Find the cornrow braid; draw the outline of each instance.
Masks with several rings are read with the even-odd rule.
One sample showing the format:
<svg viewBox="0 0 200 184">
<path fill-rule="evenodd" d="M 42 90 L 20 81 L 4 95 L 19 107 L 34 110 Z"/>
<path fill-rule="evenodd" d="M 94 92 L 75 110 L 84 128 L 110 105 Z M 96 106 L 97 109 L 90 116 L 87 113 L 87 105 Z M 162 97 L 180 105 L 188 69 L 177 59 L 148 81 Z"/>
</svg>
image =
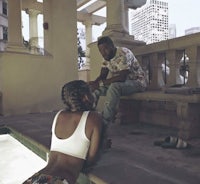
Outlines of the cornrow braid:
<svg viewBox="0 0 200 184">
<path fill-rule="evenodd" d="M 90 94 L 90 89 L 87 83 L 81 80 L 75 80 L 65 84 L 62 88 L 61 96 L 62 100 L 66 107 L 66 110 L 69 111 L 75 112 L 76 111 L 81 111 L 92 110 L 91 105 L 88 105 L 88 103 L 83 101 L 83 97 L 86 95 Z"/>
</svg>

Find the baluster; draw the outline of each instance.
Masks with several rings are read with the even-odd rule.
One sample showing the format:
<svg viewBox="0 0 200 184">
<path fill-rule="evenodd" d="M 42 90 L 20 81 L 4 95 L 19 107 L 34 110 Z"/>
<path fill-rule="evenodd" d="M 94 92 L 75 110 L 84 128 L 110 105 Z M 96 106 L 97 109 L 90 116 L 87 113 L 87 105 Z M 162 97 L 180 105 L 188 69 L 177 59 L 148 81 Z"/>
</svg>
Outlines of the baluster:
<svg viewBox="0 0 200 184">
<path fill-rule="evenodd" d="M 200 55 L 200 47 L 195 45 L 192 46 L 185 49 L 186 53 L 189 58 L 189 63 L 188 61 L 189 67 L 189 73 L 187 85 L 191 87 L 195 87 L 199 86 L 200 81 L 199 76 L 199 74 L 200 70 L 199 72 L 200 67 L 199 69 Z"/>
</svg>

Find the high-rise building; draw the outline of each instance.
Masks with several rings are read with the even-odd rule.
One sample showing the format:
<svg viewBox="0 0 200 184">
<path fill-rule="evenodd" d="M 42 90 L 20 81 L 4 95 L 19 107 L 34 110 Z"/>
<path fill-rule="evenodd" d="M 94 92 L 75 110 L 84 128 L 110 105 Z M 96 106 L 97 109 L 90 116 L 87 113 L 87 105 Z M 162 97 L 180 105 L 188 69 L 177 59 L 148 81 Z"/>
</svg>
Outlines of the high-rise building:
<svg viewBox="0 0 200 184">
<path fill-rule="evenodd" d="M 172 39 L 176 37 L 176 25 L 174 24 L 170 24 L 169 27 L 169 39 Z"/>
<path fill-rule="evenodd" d="M 133 11 L 130 17 L 130 31 L 133 36 L 134 34 L 134 36 L 136 40 L 140 40 L 145 42 L 148 44 L 168 39 L 169 35 L 168 16 L 168 3 L 163 0 L 147 0 L 147 2 L 144 6 Z"/>
<path fill-rule="evenodd" d="M 185 35 L 193 34 L 196 33 L 200 32 L 200 27 L 193 27 L 185 30 Z"/>
</svg>

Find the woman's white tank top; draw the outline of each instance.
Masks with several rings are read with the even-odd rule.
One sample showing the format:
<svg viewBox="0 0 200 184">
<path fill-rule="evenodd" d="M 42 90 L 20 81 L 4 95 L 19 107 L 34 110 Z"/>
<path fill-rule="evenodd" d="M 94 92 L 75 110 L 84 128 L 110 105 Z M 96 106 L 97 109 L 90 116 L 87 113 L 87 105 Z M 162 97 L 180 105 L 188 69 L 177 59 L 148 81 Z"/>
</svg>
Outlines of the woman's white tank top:
<svg viewBox="0 0 200 184">
<path fill-rule="evenodd" d="M 52 133 L 51 146 L 50 150 L 60 152 L 69 155 L 79 158 L 84 159 L 86 159 L 87 154 L 90 144 L 90 140 L 86 137 L 85 130 L 86 122 L 89 112 L 90 111 L 84 111 L 78 125 L 73 134 L 69 137 L 65 139 L 59 139 L 55 134 L 55 128 L 57 120 L 57 118 L 61 111 L 59 111 L 56 115 L 53 122 L 52 129 Z"/>
</svg>

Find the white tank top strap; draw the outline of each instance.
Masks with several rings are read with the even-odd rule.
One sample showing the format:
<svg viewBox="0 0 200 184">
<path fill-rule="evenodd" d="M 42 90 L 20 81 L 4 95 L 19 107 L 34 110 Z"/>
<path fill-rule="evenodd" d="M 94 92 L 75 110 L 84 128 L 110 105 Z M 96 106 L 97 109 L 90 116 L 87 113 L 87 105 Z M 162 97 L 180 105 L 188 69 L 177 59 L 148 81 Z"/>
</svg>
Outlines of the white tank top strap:
<svg viewBox="0 0 200 184">
<path fill-rule="evenodd" d="M 76 129 L 76 132 L 83 132 L 85 135 L 85 128 L 88 115 L 90 111 L 84 111 L 82 115 L 78 125 Z"/>
<path fill-rule="evenodd" d="M 63 110 L 59 110 L 61 111 L 58 111 L 54 118 L 52 128 L 53 133 L 54 132 L 57 120 L 58 116 Z"/>
</svg>

